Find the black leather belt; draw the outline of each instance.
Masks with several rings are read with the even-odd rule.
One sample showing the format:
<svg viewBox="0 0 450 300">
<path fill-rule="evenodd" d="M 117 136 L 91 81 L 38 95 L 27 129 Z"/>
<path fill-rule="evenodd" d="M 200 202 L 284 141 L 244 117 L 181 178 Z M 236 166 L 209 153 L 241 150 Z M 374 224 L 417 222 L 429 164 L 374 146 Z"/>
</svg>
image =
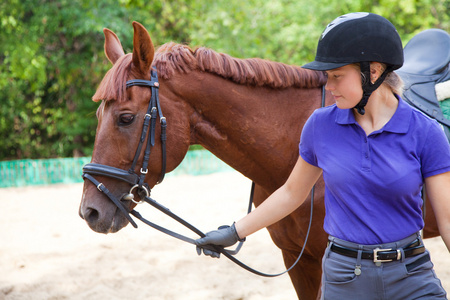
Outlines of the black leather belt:
<svg viewBox="0 0 450 300">
<path fill-rule="evenodd" d="M 398 249 L 384 249 L 376 248 L 371 251 L 363 250 L 361 256 L 362 259 L 369 259 L 375 262 L 389 262 L 399 260 L 402 258 L 402 252 Z M 425 252 L 425 248 L 423 244 L 418 240 L 416 240 L 404 248 L 403 247 L 404 256 L 405 258 L 414 256 Z M 330 250 L 336 253 L 349 257 L 357 258 L 358 254 L 358 250 L 345 247 L 333 243 L 330 248 Z"/>
</svg>

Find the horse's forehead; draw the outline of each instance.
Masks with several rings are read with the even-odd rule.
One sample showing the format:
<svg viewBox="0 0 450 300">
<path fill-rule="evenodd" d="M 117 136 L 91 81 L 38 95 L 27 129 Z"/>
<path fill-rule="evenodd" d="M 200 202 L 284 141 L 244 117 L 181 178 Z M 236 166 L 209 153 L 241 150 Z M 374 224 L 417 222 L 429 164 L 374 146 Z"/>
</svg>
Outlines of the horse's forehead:
<svg viewBox="0 0 450 300">
<path fill-rule="evenodd" d="M 118 100 L 113 99 L 111 100 L 102 100 L 96 112 L 97 117 L 99 120 L 106 114 L 112 114 L 120 110 L 129 110 L 136 113 L 141 110 L 146 108 L 151 97 L 151 92 L 149 88 L 135 87 L 127 89 L 127 95 L 124 99 Z"/>
<path fill-rule="evenodd" d="M 100 105 L 97 110 L 96 114 L 98 119 L 100 120 L 105 116 L 115 112 L 114 111 L 117 109 L 118 100 L 102 100 Z"/>
<path fill-rule="evenodd" d="M 106 118 L 110 115 L 114 113 L 116 110 L 116 108 L 115 108 L 118 101 L 114 100 L 102 100 L 98 108 L 97 107 L 96 115 L 100 125 L 103 122 L 101 122 L 106 116 Z"/>
</svg>

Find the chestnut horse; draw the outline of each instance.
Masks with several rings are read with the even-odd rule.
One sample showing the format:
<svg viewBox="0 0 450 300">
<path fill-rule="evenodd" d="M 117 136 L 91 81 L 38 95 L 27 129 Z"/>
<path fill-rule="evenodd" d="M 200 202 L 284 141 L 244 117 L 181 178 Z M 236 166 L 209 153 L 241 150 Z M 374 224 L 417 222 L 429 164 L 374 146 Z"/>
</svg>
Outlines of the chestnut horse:
<svg viewBox="0 0 450 300">
<path fill-rule="evenodd" d="M 113 65 L 105 76 L 93 97 L 93 101 L 102 101 L 97 111 L 98 124 L 92 162 L 125 170 L 135 167 L 136 174 L 140 174 L 139 168 L 143 160 L 143 153 L 139 157 L 137 165 L 133 163 L 151 93 L 148 87 L 137 86 L 126 88 L 126 81 L 134 79 L 151 80 L 151 67 L 156 68 L 159 79 L 159 94 L 161 108 L 167 120 L 167 172 L 175 169 L 184 158 L 190 145 L 199 144 L 251 180 L 256 184 L 254 202 L 257 207 L 270 194 L 285 182 L 298 157 L 298 144 L 303 125 L 312 112 L 321 106 L 321 90 L 326 81 L 323 73 L 259 59 L 237 59 L 202 47 L 192 51 L 188 46 L 171 43 L 161 46 L 156 53 L 149 34 L 143 26 L 134 21 L 133 53 L 125 54 L 118 38 L 112 31 L 105 29 L 105 54 Z M 292 282 L 300 299 L 314 299 L 318 296 L 321 274 L 321 261 L 328 237 L 323 230 L 324 208 L 324 185 L 321 179 L 316 186 L 314 205 L 313 226 L 301 260 L 289 273 Z M 92 230 L 101 233 L 116 232 L 128 224 L 127 218 L 105 194 L 99 192 L 93 183 L 85 181 L 79 213 Z M 310 200 L 286 218 L 268 228 L 271 238 L 281 250 L 286 266 L 290 266 L 296 259 L 303 246 L 310 216 Z M 150 154 L 148 172 L 145 181 L 150 188 L 156 184 L 162 171 L 161 141 L 157 138 Z M 130 210 L 136 205 L 124 197 L 130 189 L 129 183 L 105 176 L 98 176 L 99 180 Z M 431 230 L 427 231 L 428 236 L 438 235 L 433 216 L 429 213 Z M 331 95 L 326 96 L 326 105 L 332 104 Z M 162 132 L 157 127 L 156 137 Z"/>
</svg>

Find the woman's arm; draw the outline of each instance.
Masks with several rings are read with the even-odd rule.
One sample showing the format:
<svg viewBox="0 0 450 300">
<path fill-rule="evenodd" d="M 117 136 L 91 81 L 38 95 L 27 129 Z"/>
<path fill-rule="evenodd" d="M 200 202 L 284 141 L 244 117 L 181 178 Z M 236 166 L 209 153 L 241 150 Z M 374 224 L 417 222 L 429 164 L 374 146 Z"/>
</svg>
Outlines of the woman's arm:
<svg viewBox="0 0 450 300">
<path fill-rule="evenodd" d="M 304 202 L 312 188 L 322 173 L 321 169 L 308 163 L 300 156 L 289 177 L 283 186 L 278 189 L 253 211 L 235 224 L 236 231 L 239 237 L 243 238 L 280 220 L 291 213 L 296 209 Z"/>
<path fill-rule="evenodd" d="M 436 219 L 440 234 L 447 248 L 450 253 L 450 172 L 444 173 L 432 176 L 425 179 L 426 188 L 427 194 L 433 209 Z"/>
<path fill-rule="evenodd" d="M 226 226 L 213 231 L 208 232 L 205 237 L 196 240 L 197 250 L 198 254 L 201 254 L 202 248 L 205 255 L 219 258 L 221 253 L 202 247 L 209 244 L 218 245 L 226 247 L 234 244 L 239 240 L 253 233 L 278 221 L 292 212 L 302 204 L 305 200 L 313 186 L 322 173 L 321 169 L 309 164 L 300 157 L 299 158 L 286 183 L 277 190 L 259 206 L 252 212 L 236 223 L 231 226 Z"/>
</svg>

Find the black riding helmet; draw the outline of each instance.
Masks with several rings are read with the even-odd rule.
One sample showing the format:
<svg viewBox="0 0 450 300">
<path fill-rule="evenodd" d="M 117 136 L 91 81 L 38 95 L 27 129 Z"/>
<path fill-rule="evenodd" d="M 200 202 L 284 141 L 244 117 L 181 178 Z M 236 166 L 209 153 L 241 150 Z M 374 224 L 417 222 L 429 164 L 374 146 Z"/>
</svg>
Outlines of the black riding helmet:
<svg viewBox="0 0 450 300">
<path fill-rule="evenodd" d="M 364 108 L 372 92 L 378 88 L 384 80 L 388 73 L 399 68 L 403 65 L 403 49 L 400 37 L 396 29 L 388 20 L 383 17 L 372 13 L 358 12 L 344 15 L 337 18 L 329 24 L 323 32 L 318 43 L 316 56 L 314 61 L 303 66 L 303 68 L 322 71 L 330 70 L 354 63 L 359 63 L 362 73 L 364 74 L 362 82 L 363 96 L 361 100 L 355 107 L 362 116 L 365 112 Z M 378 62 L 386 64 L 387 68 L 376 82 L 372 84 L 370 80 L 370 62 Z"/>
</svg>

